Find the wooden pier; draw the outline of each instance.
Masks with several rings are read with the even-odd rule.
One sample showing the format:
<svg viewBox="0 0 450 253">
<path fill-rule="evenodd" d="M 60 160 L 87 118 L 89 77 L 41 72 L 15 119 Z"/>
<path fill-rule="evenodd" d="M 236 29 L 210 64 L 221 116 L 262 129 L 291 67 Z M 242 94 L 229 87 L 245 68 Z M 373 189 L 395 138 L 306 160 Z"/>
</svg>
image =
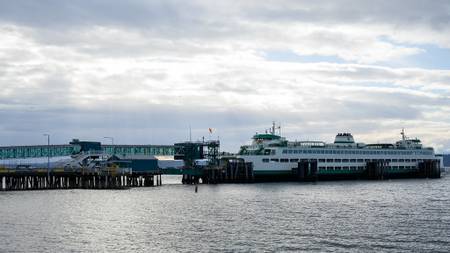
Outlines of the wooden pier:
<svg viewBox="0 0 450 253">
<path fill-rule="evenodd" d="M 132 187 L 150 187 L 162 185 L 161 173 L 118 174 L 110 173 L 109 174 L 89 172 L 51 172 L 47 174 L 47 172 L 1 171 L 0 174 L 0 190 L 6 191 L 29 190 L 69 189 L 126 189 Z"/>
</svg>

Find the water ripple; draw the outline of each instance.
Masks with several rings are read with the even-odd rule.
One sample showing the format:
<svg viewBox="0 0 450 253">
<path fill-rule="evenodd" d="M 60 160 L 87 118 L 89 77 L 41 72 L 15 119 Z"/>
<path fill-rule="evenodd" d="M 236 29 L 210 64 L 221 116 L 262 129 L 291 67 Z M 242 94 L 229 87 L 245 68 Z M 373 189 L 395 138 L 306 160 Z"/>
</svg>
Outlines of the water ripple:
<svg viewBox="0 0 450 253">
<path fill-rule="evenodd" d="M 59 191 L 0 192 L 0 252 L 126 252 L 130 251 L 199 252 L 294 252 L 302 251 L 323 252 L 400 252 L 417 251 L 450 252 L 450 197 L 450 177 L 438 180 L 412 180 L 321 182 L 315 184 L 303 183 L 242 184 L 232 185 L 200 185 L 197 194 L 192 186 L 172 184 L 154 188 L 133 189 L 122 191 L 63 190 Z"/>
</svg>

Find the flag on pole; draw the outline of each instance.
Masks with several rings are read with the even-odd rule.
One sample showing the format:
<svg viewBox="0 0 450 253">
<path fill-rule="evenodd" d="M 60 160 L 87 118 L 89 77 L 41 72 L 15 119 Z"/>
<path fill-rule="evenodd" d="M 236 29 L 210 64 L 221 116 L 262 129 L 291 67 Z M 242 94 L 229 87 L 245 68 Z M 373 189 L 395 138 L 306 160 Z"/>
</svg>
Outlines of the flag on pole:
<svg viewBox="0 0 450 253">
<path fill-rule="evenodd" d="M 212 134 L 213 129 L 211 128 L 209 128 L 209 132 Z"/>
</svg>

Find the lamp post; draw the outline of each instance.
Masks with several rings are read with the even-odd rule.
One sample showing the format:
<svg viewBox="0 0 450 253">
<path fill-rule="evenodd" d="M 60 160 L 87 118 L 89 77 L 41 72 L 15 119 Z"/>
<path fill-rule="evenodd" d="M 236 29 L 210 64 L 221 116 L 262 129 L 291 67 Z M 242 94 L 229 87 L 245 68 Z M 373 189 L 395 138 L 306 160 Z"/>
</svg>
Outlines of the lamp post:
<svg viewBox="0 0 450 253">
<path fill-rule="evenodd" d="M 50 167 L 50 134 L 42 134 L 47 137 L 47 180 L 49 180 L 50 176 L 49 177 Z"/>
</svg>

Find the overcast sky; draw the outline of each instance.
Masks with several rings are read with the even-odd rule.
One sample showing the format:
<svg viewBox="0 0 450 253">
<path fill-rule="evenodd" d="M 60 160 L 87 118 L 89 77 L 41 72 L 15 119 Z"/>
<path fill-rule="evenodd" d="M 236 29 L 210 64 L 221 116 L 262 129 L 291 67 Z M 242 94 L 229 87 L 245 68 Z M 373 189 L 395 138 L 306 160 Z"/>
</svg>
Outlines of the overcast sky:
<svg viewBox="0 0 450 253">
<path fill-rule="evenodd" d="M 213 137 L 220 136 L 223 150 L 237 151 L 239 146 L 246 143 L 255 132 L 263 132 L 274 121 L 281 123 L 283 135 L 290 139 L 332 141 L 336 132 L 352 132 L 358 142 L 396 142 L 403 127 L 411 137 L 419 137 L 427 146 L 433 146 L 440 152 L 450 152 L 450 1 L 393 1 L 279 1 L 146 1 L 142 0 L 124 1 L 99 0 L 79 1 L 44 0 L 0 0 L 0 145 L 42 144 L 47 142 L 42 133 L 51 133 L 52 143 L 68 143 L 71 138 L 108 142 L 103 136 L 113 136 L 116 143 L 133 144 L 170 144 L 188 139 L 191 124 L 193 138 L 210 137 L 208 128 L 214 128 Z"/>
</svg>

